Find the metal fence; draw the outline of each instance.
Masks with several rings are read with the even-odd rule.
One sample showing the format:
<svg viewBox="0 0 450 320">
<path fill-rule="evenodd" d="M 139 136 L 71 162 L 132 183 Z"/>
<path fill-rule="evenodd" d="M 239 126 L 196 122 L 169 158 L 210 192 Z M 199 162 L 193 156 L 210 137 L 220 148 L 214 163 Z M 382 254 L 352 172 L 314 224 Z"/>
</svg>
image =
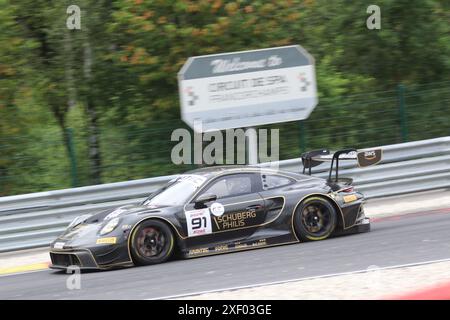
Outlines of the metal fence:
<svg viewBox="0 0 450 320">
<path fill-rule="evenodd" d="M 154 108 L 150 107 L 143 115 L 139 111 L 130 118 L 119 112 L 116 121 L 109 117 L 109 112 L 99 118 L 100 142 L 100 161 L 89 160 L 91 137 L 82 112 L 78 107 L 71 110 L 67 140 L 63 139 L 60 128 L 50 119 L 41 124 L 23 125 L 24 130 L 0 135 L 0 197 L 46 190 L 54 190 L 98 184 L 97 172 L 102 183 L 109 183 L 169 175 L 191 169 L 192 165 L 174 165 L 171 160 L 171 152 L 178 141 L 170 141 L 174 129 L 185 128 L 192 132 L 181 119 L 175 107 L 157 117 L 152 117 Z M 256 129 L 279 129 L 279 160 L 297 158 L 302 152 L 324 147 L 337 148 L 351 147 L 360 148 L 428 139 L 450 135 L 450 80 L 419 85 L 410 84 L 403 86 L 392 83 L 386 85 L 383 91 L 348 92 L 341 96 L 330 95 L 323 91 L 318 104 L 308 119 L 260 126 Z M 228 155 L 225 145 L 222 153 Z"/>
<path fill-rule="evenodd" d="M 0 198 L 0 252 L 46 246 L 59 234 L 63 231 L 73 218 L 84 213 L 92 213 L 126 204 L 137 203 L 174 176 L 161 177 L 54 191 L 4 197 Z M 383 160 L 379 165 L 369 168 L 361 169 L 350 163 L 341 165 L 340 175 L 353 177 L 355 186 L 369 198 L 386 196 L 433 189 L 450 187 L 450 136 L 434 139 L 383 146 Z M 300 158 L 285 160 L 278 163 L 280 169 L 297 172 L 301 170 Z M 321 177 L 325 177 L 329 168 L 327 164 L 323 164 L 313 169 L 313 174 Z"/>
</svg>

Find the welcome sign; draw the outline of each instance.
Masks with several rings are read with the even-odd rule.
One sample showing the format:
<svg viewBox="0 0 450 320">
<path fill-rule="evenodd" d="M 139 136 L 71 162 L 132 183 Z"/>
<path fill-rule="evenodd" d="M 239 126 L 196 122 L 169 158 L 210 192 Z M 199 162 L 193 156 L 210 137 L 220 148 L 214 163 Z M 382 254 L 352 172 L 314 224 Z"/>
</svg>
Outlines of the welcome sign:
<svg viewBox="0 0 450 320">
<path fill-rule="evenodd" d="M 314 59 L 299 45 L 282 47 L 194 57 L 189 58 L 178 74 L 182 119 L 193 128 L 205 132 L 232 128 L 245 127 L 274 123 L 306 119 L 318 103 L 314 63 Z M 201 127 L 196 128 L 193 123 L 201 123 Z"/>
</svg>

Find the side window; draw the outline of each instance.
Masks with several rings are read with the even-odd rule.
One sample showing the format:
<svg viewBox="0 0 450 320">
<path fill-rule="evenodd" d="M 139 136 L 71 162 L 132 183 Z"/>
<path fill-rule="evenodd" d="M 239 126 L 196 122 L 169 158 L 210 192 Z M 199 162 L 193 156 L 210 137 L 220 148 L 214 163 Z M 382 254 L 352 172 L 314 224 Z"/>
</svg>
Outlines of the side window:
<svg viewBox="0 0 450 320">
<path fill-rule="evenodd" d="M 263 190 L 268 190 L 290 184 L 294 182 L 294 180 L 284 176 L 274 175 L 263 174 L 261 175 Z"/>
<path fill-rule="evenodd" d="M 217 199 L 234 196 L 247 194 L 252 192 L 252 176 L 249 174 L 235 174 L 233 175 L 228 175 L 218 179 L 205 189 L 201 194 L 211 193 L 217 196 Z"/>
</svg>

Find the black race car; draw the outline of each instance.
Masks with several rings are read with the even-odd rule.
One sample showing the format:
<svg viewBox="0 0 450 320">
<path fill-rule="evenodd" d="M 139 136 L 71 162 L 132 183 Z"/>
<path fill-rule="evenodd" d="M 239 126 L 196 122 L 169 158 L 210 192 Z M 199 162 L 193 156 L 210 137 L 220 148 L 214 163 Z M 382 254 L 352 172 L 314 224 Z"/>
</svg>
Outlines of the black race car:
<svg viewBox="0 0 450 320">
<path fill-rule="evenodd" d="M 381 150 L 356 151 L 352 148 L 331 153 L 327 150 L 318 150 L 302 155 L 303 172 L 311 174 L 311 168 L 325 161 L 332 161 L 328 180 L 307 175 L 249 166 L 227 166 L 203 168 L 180 175 L 152 194 L 140 204 L 123 206 L 113 210 L 76 218 L 62 235 L 52 242 L 50 252 L 53 269 L 65 269 L 71 266 L 77 266 L 83 269 L 106 269 L 119 266 L 146 265 L 164 262 L 175 255 L 188 258 L 306 241 L 321 240 L 336 235 L 370 231 L 370 220 L 365 217 L 363 208 L 364 196 L 353 189 L 351 179 L 339 178 L 338 174 L 339 160 L 357 159 L 360 166 L 367 166 L 378 162 L 381 158 Z M 336 176 L 332 175 L 334 165 Z"/>
</svg>

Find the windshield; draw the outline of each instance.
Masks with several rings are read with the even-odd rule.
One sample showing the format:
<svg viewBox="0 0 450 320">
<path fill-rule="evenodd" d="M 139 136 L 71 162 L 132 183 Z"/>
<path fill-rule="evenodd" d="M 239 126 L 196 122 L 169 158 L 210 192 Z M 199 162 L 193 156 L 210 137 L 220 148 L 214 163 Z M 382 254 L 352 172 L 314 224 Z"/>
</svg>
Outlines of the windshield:
<svg viewBox="0 0 450 320">
<path fill-rule="evenodd" d="M 202 176 L 192 175 L 182 175 L 172 180 L 165 186 L 154 193 L 147 199 L 143 203 L 143 205 L 150 206 L 180 206 L 185 204 L 199 187 L 206 181 L 206 178 Z"/>
</svg>

